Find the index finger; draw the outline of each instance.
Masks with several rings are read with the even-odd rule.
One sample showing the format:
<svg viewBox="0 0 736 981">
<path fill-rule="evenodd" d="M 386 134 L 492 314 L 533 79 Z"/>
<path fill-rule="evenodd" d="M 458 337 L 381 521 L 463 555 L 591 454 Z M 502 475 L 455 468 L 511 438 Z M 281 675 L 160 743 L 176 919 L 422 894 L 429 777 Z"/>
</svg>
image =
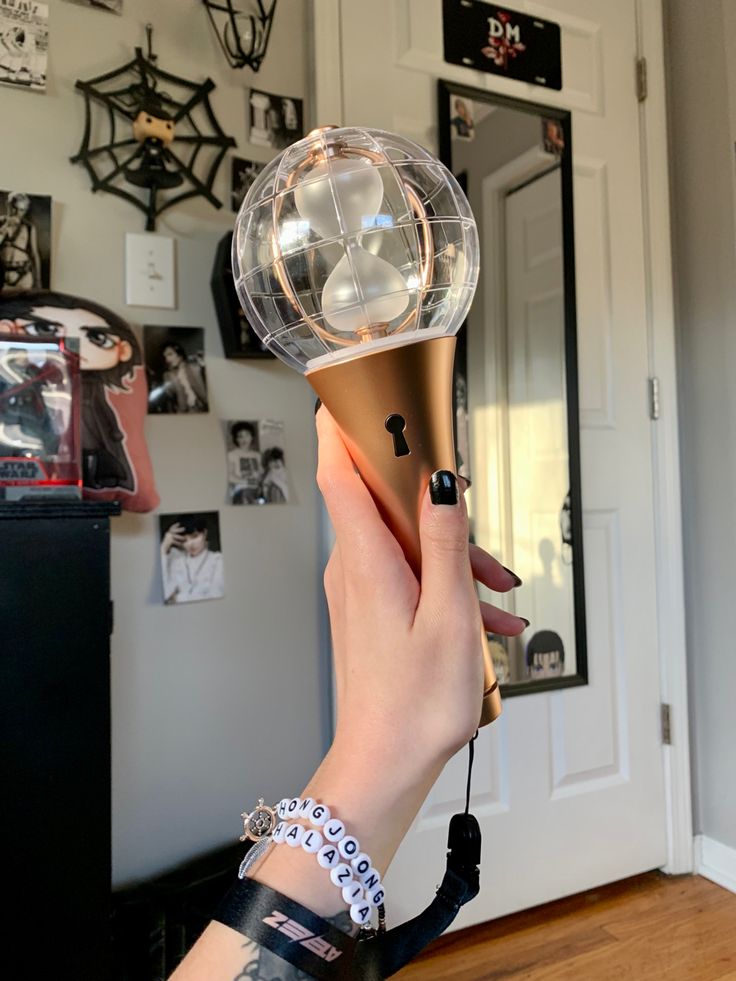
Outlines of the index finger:
<svg viewBox="0 0 736 981">
<path fill-rule="evenodd" d="M 394 558 L 403 557 L 400 547 L 382 519 L 370 493 L 356 469 L 335 421 L 323 405 L 316 414 L 316 422 L 319 441 L 317 479 L 343 555 L 350 556 L 350 565 L 372 565 L 372 576 L 376 576 L 376 560 L 386 560 L 386 549 L 390 550 Z"/>
</svg>

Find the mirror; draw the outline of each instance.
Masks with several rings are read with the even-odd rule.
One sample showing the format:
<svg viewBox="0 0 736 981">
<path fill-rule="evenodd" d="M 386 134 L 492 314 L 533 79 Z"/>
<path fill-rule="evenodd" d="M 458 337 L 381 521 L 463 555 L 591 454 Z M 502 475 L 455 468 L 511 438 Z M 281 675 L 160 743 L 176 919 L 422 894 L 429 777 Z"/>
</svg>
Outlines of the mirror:
<svg viewBox="0 0 736 981">
<path fill-rule="evenodd" d="M 459 337 L 455 388 L 456 430 L 459 472 L 473 481 L 468 497 L 473 539 L 521 577 L 523 585 L 506 594 L 490 593 L 481 598 L 532 621 L 520 637 L 509 638 L 488 634 L 503 696 L 587 684 L 587 669 L 582 535 L 570 112 L 440 81 L 439 86 L 440 156 L 465 189 L 478 224 L 482 265 L 474 304 Z"/>
</svg>

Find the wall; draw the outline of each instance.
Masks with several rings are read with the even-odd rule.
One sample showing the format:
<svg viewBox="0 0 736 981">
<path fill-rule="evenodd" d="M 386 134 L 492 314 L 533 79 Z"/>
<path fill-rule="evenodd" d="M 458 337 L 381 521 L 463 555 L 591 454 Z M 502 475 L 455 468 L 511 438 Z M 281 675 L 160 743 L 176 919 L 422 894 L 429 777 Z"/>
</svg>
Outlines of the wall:
<svg viewBox="0 0 736 981">
<path fill-rule="evenodd" d="M 736 137 L 736 7 L 731 0 L 667 0 L 665 7 L 667 34 L 668 88 L 673 216 L 674 278 L 676 288 L 687 633 L 689 664 L 695 832 L 736 849 L 736 756 L 734 752 L 733 694 L 736 689 L 736 661 L 733 651 L 734 554 L 736 550 L 736 384 L 736 188 L 734 184 L 734 141 Z"/>
<path fill-rule="evenodd" d="M 125 515 L 113 521 L 112 576 L 115 617 L 112 656 L 114 881 L 120 885 L 237 838 L 240 812 L 261 796 L 271 800 L 299 790 L 323 753 L 328 722 L 325 667 L 319 641 L 318 508 L 314 477 L 313 395 L 298 374 L 277 363 L 224 361 L 209 285 L 215 246 L 235 218 L 227 208 L 218 212 L 201 199 L 168 211 L 156 230 L 175 237 L 178 260 L 178 309 L 170 311 L 126 307 L 123 300 L 124 233 L 143 231 L 143 215 L 122 200 L 91 192 L 85 171 L 67 160 L 80 146 L 84 100 L 73 88 L 76 78 L 90 78 L 123 64 L 137 44 L 145 47 L 145 22 L 154 15 L 154 47 L 162 67 L 198 80 L 211 75 L 217 86 L 211 101 L 224 131 L 237 139 L 239 156 L 268 160 L 271 151 L 246 144 L 247 87 L 302 97 L 307 89 L 306 16 L 302 0 L 279 0 L 268 55 L 259 74 L 228 69 L 199 0 L 125 0 L 122 18 L 59 0 L 50 0 L 49 85 L 45 95 L 0 88 L 3 145 L 1 186 L 53 195 L 53 287 L 98 299 L 135 322 L 204 326 L 212 410 L 206 416 L 149 416 L 146 427 L 164 512 L 219 509 L 228 595 L 223 600 L 164 608 L 160 602 L 156 515 Z M 241 509 L 225 505 L 224 456 L 220 418 L 282 418 L 286 425 L 286 453 L 298 497 L 296 505 Z M 228 200 L 229 158 L 214 187 L 218 198 Z"/>
</svg>

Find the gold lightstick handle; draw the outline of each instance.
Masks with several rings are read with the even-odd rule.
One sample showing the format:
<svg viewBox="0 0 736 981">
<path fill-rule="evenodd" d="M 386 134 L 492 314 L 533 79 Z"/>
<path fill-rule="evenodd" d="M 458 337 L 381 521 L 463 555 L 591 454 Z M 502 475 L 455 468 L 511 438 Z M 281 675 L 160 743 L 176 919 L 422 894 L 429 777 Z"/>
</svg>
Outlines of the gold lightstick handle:
<svg viewBox="0 0 736 981">
<path fill-rule="evenodd" d="M 452 336 L 418 341 L 367 353 L 360 357 L 308 372 L 306 377 L 339 426 L 350 452 L 384 519 L 401 545 L 410 564 L 416 573 L 420 572 L 419 516 L 422 500 L 432 473 L 439 469 L 455 472 L 456 464 L 453 436 L 452 378 L 456 338 Z M 501 713 L 501 699 L 486 637 L 483 631 L 484 694 L 479 726 L 492 722 Z"/>
</svg>

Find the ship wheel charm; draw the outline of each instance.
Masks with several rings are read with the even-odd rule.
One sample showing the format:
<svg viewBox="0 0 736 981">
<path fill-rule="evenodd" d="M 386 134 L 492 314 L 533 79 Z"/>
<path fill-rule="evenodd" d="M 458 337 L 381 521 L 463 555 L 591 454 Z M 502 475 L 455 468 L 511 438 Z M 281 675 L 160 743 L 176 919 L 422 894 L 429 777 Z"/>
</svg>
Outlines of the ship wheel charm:
<svg viewBox="0 0 736 981">
<path fill-rule="evenodd" d="M 257 842 L 270 835 L 278 820 L 275 808 L 265 805 L 264 798 L 259 798 L 256 806 L 251 813 L 243 812 L 241 816 L 243 820 L 243 835 L 238 839 L 242 841 L 249 840 Z"/>
</svg>

